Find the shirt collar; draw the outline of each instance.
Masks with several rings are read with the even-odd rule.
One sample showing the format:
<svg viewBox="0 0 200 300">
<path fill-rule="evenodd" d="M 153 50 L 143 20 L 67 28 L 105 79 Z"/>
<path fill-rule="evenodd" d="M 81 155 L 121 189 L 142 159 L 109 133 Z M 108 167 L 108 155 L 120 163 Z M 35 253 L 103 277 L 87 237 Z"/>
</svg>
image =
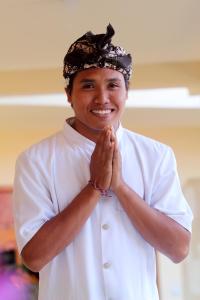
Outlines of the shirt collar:
<svg viewBox="0 0 200 300">
<path fill-rule="evenodd" d="M 94 148 L 95 146 L 95 142 L 94 142 L 82 135 L 72 127 L 73 122 L 74 118 L 72 117 L 67 119 L 66 119 L 64 124 L 63 131 L 64 136 L 71 142 L 76 144 L 80 146 L 88 146 Z M 116 134 L 118 142 L 119 143 L 122 136 L 123 130 L 121 123 L 120 123 L 118 128 L 116 132 Z"/>
</svg>

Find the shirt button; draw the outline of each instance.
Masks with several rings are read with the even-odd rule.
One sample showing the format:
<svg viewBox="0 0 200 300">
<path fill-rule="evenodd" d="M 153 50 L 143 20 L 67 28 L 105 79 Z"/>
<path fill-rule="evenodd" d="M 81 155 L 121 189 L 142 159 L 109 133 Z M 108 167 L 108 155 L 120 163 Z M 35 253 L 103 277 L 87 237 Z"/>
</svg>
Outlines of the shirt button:
<svg viewBox="0 0 200 300">
<path fill-rule="evenodd" d="M 103 224 L 102 227 L 104 230 L 108 230 L 109 228 L 109 224 Z"/>
<path fill-rule="evenodd" d="M 111 263 L 107 262 L 108 263 L 104 263 L 103 267 L 106 269 L 107 269 L 111 267 Z"/>
</svg>

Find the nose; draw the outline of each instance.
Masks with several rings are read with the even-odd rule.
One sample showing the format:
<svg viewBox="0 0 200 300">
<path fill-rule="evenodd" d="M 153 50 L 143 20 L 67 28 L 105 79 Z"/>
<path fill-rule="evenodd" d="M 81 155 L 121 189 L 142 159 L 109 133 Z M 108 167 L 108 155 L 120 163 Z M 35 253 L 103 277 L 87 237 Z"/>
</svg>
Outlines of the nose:
<svg viewBox="0 0 200 300">
<path fill-rule="evenodd" d="M 109 92 L 104 88 L 101 87 L 97 89 L 94 97 L 94 102 L 98 104 L 106 104 L 110 102 L 109 97 Z"/>
</svg>

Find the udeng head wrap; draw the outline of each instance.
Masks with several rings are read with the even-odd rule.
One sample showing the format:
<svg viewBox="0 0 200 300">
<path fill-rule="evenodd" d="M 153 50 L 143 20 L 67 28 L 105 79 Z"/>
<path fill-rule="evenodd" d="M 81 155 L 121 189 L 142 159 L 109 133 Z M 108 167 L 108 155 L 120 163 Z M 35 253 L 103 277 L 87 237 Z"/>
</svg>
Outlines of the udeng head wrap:
<svg viewBox="0 0 200 300">
<path fill-rule="evenodd" d="M 98 34 L 96 35 L 89 31 L 81 37 L 74 42 L 70 47 L 67 53 L 64 58 L 64 62 L 63 75 L 66 80 L 68 85 L 71 76 L 80 71 L 90 68 L 108 68 L 116 70 L 120 72 L 124 75 L 125 80 L 129 81 L 132 71 L 132 59 L 130 54 L 126 54 L 125 50 L 119 46 L 115 46 L 110 42 L 115 32 L 113 28 L 110 24 L 107 27 L 107 32 L 104 34 Z"/>
</svg>

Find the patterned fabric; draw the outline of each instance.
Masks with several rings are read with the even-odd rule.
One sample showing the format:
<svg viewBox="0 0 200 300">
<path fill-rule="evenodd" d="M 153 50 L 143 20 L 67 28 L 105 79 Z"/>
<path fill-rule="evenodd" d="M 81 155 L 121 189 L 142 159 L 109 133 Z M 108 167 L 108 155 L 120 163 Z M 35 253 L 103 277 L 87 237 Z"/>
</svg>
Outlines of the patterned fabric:
<svg viewBox="0 0 200 300">
<path fill-rule="evenodd" d="M 67 82 L 68 83 L 70 76 L 79 71 L 94 67 L 95 68 L 108 68 L 116 70 L 122 73 L 125 79 L 129 81 L 132 71 L 132 59 L 130 54 L 126 54 L 125 50 L 119 46 L 115 46 L 110 42 L 115 32 L 112 26 L 109 24 L 107 27 L 107 32 L 104 34 L 98 34 L 96 35 L 89 31 L 81 37 L 74 42 L 70 47 L 64 59 L 63 75 Z"/>
</svg>

